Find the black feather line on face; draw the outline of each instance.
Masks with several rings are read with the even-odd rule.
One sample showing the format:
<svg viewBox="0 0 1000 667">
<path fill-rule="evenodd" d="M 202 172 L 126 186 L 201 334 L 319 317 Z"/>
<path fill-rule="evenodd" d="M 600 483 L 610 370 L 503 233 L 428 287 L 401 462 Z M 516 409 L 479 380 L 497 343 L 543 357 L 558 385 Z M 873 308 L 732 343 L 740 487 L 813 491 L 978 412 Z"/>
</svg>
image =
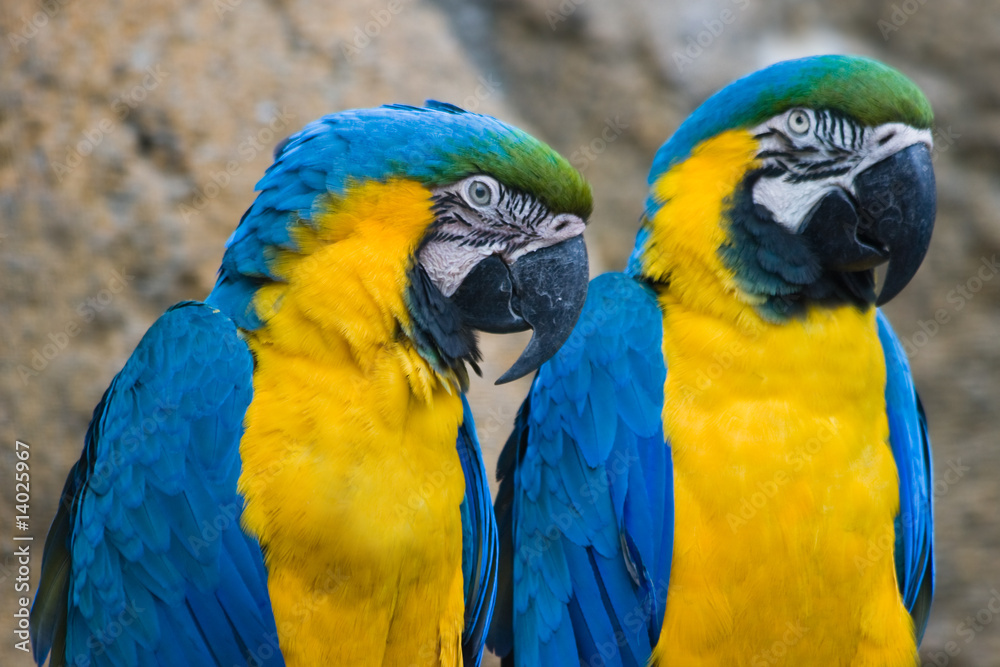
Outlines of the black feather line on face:
<svg viewBox="0 0 1000 667">
<path fill-rule="evenodd" d="M 807 239 L 776 222 L 769 211 L 753 202 L 753 186 L 762 176 L 775 174 L 773 168 L 750 171 L 727 203 L 728 207 L 724 215 L 728 240 L 719 250 L 723 264 L 732 271 L 742 292 L 765 299 L 757 308 L 763 318 L 779 323 L 793 317 L 802 317 L 810 304 L 831 307 L 852 305 L 864 311 L 875 303 L 874 276 L 872 271 L 849 273 L 826 270 Z"/>
<path fill-rule="evenodd" d="M 441 213 L 458 208 L 469 208 L 465 203 L 464 199 L 460 197 L 457 193 L 451 192 L 444 192 L 433 197 L 432 211 L 437 218 Z"/>
<path fill-rule="evenodd" d="M 810 171 L 808 166 L 803 166 L 807 170 L 803 173 L 796 173 L 788 176 L 787 180 L 792 183 L 797 183 L 824 179 L 833 177 L 850 172 L 852 166 L 846 166 L 832 169 L 828 169 L 824 171 Z"/>
<path fill-rule="evenodd" d="M 835 166 L 842 161 L 835 159 L 827 159 L 814 162 L 803 163 L 803 167 L 805 171 L 810 172 Z"/>
<path fill-rule="evenodd" d="M 757 153 L 757 159 L 778 158 L 784 158 L 786 159 L 791 157 L 792 153 L 788 151 L 768 150 L 764 150 Z"/>
<path fill-rule="evenodd" d="M 803 137 L 803 145 L 797 145 L 793 139 L 778 129 L 773 129 L 760 134 L 775 137 L 781 146 L 775 148 L 773 140 L 768 147 L 758 152 L 757 158 L 766 161 L 769 167 L 785 172 L 787 182 L 796 183 L 834 178 L 850 172 L 859 158 L 856 151 L 863 143 L 865 129 L 849 118 L 824 109 L 815 113 L 815 125 L 811 136 Z"/>
<path fill-rule="evenodd" d="M 500 184 L 497 202 L 490 212 L 472 207 L 460 194 L 448 191 L 434 196 L 432 207 L 435 217 L 420 246 L 432 241 L 454 242 L 462 247 L 482 247 L 493 245 L 507 253 L 515 252 L 541 237 L 537 227 L 551 215 L 547 207 L 529 194 L 517 191 Z M 444 232 L 441 228 L 448 224 L 457 224 L 469 231 L 465 234 L 452 231 Z"/>
<path fill-rule="evenodd" d="M 832 110 L 820 110 L 815 113 L 817 124 L 814 134 L 828 149 L 834 152 L 847 153 L 858 150 L 862 147 L 864 136 L 864 127 L 859 123 L 849 116 Z"/>
</svg>

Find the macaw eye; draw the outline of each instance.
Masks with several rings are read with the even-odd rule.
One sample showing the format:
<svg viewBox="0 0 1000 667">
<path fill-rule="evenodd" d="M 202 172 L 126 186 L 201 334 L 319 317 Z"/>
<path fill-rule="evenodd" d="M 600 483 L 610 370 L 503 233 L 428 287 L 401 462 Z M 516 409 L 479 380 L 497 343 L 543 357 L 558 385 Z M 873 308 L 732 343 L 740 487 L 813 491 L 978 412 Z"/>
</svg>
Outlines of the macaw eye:
<svg viewBox="0 0 1000 667">
<path fill-rule="evenodd" d="M 482 207 L 490 205 L 493 195 L 492 189 L 485 181 L 476 179 L 469 182 L 466 188 L 466 196 L 470 203 L 476 206 Z"/>
<path fill-rule="evenodd" d="M 803 135 L 809 131 L 811 122 L 808 113 L 801 109 L 797 109 L 792 111 L 787 120 L 788 129 L 794 134 L 799 135 Z"/>
</svg>

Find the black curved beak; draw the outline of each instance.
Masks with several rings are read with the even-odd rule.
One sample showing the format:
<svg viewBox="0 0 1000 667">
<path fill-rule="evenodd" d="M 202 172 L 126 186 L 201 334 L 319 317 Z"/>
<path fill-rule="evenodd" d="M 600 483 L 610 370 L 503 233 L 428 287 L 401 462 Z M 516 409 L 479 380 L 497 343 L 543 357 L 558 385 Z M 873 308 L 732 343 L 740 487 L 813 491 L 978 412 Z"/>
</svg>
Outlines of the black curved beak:
<svg viewBox="0 0 1000 667">
<path fill-rule="evenodd" d="M 891 300 L 908 284 L 920 266 L 929 246 L 936 212 L 935 178 L 929 148 L 923 143 L 912 145 L 873 165 L 854 179 L 854 197 L 841 190 L 830 192 L 815 208 L 802 231 L 811 241 L 825 268 L 836 271 L 851 272 L 868 271 L 888 261 L 888 267 L 875 305 L 881 305 Z"/>
<path fill-rule="evenodd" d="M 508 267 L 499 256 L 493 255 L 481 261 L 468 275 L 451 298 L 462 314 L 464 324 L 489 333 L 507 333 L 532 329 L 532 338 L 514 365 L 497 380 L 495 384 L 502 384 L 522 377 L 535 370 L 557 352 L 571 333 L 585 302 L 589 276 L 586 246 L 581 235 L 552 246 L 525 254 Z"/>
</svg>

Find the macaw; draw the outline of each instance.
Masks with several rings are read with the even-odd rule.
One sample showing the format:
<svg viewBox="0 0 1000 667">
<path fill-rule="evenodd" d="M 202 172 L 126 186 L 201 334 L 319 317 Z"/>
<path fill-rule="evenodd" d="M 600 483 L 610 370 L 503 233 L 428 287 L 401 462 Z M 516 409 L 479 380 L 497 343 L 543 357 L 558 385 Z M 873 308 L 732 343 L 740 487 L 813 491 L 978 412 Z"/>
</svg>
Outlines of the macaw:
<svg viewBox="0 0 1000 667">
<path fill-rule="evenodd" d="M 465 392 L 468 372 L 480 358 L 475 331 L 534 331 L 527 348 L 501 381 L 532 372 L 563 343 L 582 308 L 589 276 L 582 232 L 592 206 L 589 186 L 562 156 L 516 127 L 443 103 L 431 102 L 424 108 L 397 105 L 338 113 L 316 120 L 278 146 L 274 162 L 257 186 L 259 193 L 228 242 L 216 285 L 204 303 L 189 301 L 173 306 L 151 326 L 94 411 L 81 459 L 70 472 L 44 551 L 41 579 L 30 619 L 36 662 L 79 666 L 280 665 L 478 665 L 495 594 L 496 534 L 488 482 Z"/>
<path fill-rule="evenodd" d="M 821 56 L 779 63 L 729 84 L 696 110 L 654 156 L 644 217 L 627 270 L 594 278 L 576 328 L 561 350 L 539 369 L 499 460 L 496 511 L 502 551 L 496 608 L 487 646 L 519 667 L 597 666 L 914 665 L 933 590 L 931 460 L 924 416 L 900 342 L 877 307 L 895 296 L 916 272 L 928 247 L 936 209 L 930 105 L 915 85 L 896 70 L 861 57 Z M 876 293 L 873 268 L 888 261 L 884 280 Z"/>
</svg>

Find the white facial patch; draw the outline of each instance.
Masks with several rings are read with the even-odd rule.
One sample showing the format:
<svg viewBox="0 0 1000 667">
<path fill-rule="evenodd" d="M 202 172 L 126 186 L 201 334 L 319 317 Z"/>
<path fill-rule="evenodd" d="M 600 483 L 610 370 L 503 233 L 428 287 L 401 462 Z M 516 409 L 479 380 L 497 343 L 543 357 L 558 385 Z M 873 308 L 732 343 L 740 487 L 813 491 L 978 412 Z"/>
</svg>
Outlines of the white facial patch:
<svg viewBox="0 0 1000 667">
<path fill-rule="evenodd" d="M 798 108 L 779 115 L 752 129 L 751 133 L 758 138 L 760 146 L 758 155 L 768 173 L 758 179 L 753 190 L 754 203 L 766 208 L 778 223 L 795 232 L 799 230 L 814 207 L 830 192 L 839 189 L 854 194 L 854 178 L 869 167 L 914 144 L 922 143 L 932 148 L 933 142 L 930 130 L 914 128 L 902 123 L 887 123 L 873 128 L 861 126 L 847 118 L 827 111 Z"/>
<path fill-rule="evenodd" d="M 421 247 L 418 260 L 431 280 L 444 296 L 449 297 L 453 294 L 476 265 L 492 253 L 489 248 L 465 246 L 449 241 L 433 240 Z"/>
<path fill-rule="evenodd" d="M 436 220 L 418 254 L 418 260 L 433 283 L 447 297 L 453 295 L 463 281 L 478 263 L 490 255 L 498 255 L 508 266 L 528 252 L 551 246 L 581 234 L 586 225 L 578 216 L 567 213 L 554 214 L 532 196 L 508 188 L 489 176 L 477 175 L 433 191 Z"/>
</svg>

